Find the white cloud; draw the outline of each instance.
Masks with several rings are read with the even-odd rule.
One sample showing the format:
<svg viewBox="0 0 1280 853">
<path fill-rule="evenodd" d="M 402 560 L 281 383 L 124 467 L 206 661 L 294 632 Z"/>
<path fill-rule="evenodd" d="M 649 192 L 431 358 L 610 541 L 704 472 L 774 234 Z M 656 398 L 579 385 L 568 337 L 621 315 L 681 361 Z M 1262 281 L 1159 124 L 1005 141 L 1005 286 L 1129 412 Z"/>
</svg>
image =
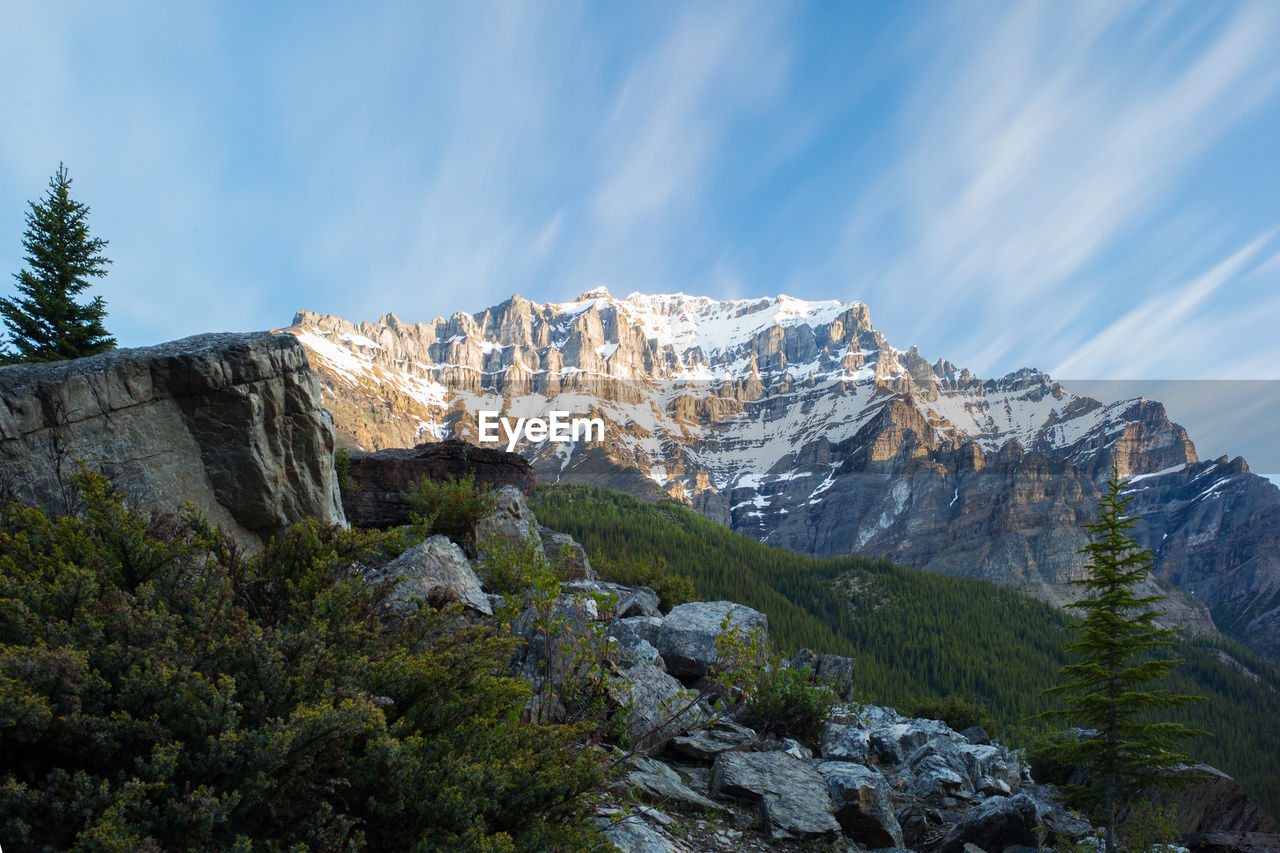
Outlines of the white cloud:
<svg viewBox="0 0 1280 853">
<path fill-rule="evenodd" d="M 1103 315 L 1118 283 L 1087 279 L 1086 271 L 1141 227 L 1152 227 L 1151 214 L 1181 186 L 1197 157 L 1276 94 L 1279 77 L 1273 50 L 1280 37 L 1280 16 L 1273 5 L 1227 6 L 1229 14 L 1173 23 L 1156 12 L 1140 26 L 1138 10 L 1111 3 L 1084 5 L 1023 4 L 1018 6 L 966 7 L 939 23 L 934 60 L 923 68 L 901 130 L 905 150 L 851 214 L 839 268 L 862 280 L 879 282 L 867 298 L 914 340 L 948 343 L 980 371 L 1046 350 L 1078 317 Z M 999 347 L 991 346 L 990 328 L 1019 329 Z M 900 232 L 887 256 L 881 234 L 887 221 Z M 958 314 L 973 318 L 957 329 Z"/>
</svg>

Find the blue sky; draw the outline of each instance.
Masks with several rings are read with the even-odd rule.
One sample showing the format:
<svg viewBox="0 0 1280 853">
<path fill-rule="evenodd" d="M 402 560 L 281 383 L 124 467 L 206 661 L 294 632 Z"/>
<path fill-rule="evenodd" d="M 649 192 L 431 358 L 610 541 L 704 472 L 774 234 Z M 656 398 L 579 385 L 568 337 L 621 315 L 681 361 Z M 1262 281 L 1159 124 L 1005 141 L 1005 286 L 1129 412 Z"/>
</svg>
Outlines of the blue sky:
<svg viewBox="0 0 1280 853">
<path fill-rule="evenodd" d="M 299 307 L 370 320 L 390 311 L 409 321 L 485 307 L 518 292 L 534 300 L 565 300 L 602 283 L 618 294 L 636 291 L 863 300 L 889 339 L 993 376 L 1027 365 L 1085 378 L 1280 379 L 1280 3 L 1217 3 L 592 3 L 8 3 L 0 39 L 0 293 L 20 266 L 25 202 L 40 195 L 62 159 L 115 263 L 100 289 L 122 345 L 144 345 L 204 331 L 286 326 Z"/>
</svg>

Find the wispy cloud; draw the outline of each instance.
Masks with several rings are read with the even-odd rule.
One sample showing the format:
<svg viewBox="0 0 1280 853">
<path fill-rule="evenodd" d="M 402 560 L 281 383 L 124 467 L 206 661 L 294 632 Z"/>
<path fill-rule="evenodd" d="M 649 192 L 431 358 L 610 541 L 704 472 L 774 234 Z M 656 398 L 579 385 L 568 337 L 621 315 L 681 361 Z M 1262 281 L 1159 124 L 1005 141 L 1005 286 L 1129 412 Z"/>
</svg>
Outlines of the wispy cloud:
<svg viewBox="0 0 1280 853">
<path fill-rule="evenodd" d="M 1280 37 L 1280 17 L 1272 5 L 1227 6 L 1222 14 L 1173 19 L 1139 15 L 1128 4 L 1095 4 L 962 7 L 939 22 L 937 57 L 922 73 L 901 124 L 904 153 L 853 211 L 842 251 L 846 268 L 876 285 L 875 300 L 908 319 L 896 318 L 914 340 L 956 340 L 956 320 L 972 318 L 973 330 L 960 348 L 981 357 L 975 367 L 985 370 L 1043 348 L 1085 315 L 1111 310 L 1118 283 L 1087 279 L 1093 266 L 1142 227 L 1159 227 L 1152 214 L 1180 189 L 1195 158 L 1275 95 L 1280 80 L 1273 50 Z M 993 348 L 989 329 L 1021 329 Z M 887 220 L 897 225 L 887 253 L 879 240 Z"/>
<path fill-rule="evenodd" d="M 1254 358 L 1244 358 L 1232 347 L 1214 346 L 1212 342 L 1229 340 L 1233 330 L 1206 310 L 1213 299 L 1232 286 L 1247 286 L 1253 276 L 1263 276 L 1270 290 L 1280 281 L 1276 268 L 1280 257 L 1274 230 L 1250 242 L 1207 271 L 1184 284 L 1163 290 L 1101 329 L 1067 356 L 1051 371 L 1057 376 L 1111 379 L 1170 379 L 1184 375 L 1230 379 L 1261 378 L 1248 372 L 1263 353 L 1253 353 Z M 1280 345 L 1271 345 L 1272 364 L 1280 364 Z M 1233 299 L 1243 310 L 1256 312 L 1260 306 Z"/>
</svg>

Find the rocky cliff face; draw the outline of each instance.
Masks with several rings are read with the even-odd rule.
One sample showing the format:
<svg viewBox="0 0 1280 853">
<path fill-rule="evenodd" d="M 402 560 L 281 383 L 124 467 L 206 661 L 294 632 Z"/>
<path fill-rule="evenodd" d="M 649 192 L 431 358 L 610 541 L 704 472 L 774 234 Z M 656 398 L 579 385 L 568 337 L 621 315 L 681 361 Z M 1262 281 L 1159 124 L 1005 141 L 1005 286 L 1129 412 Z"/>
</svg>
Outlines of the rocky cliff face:
<svg viewBox="0 0 1280 853">
<path fill-rule="evenodd" d="M 1081 524 L 1091 518 L 1100 486 L 1114 467 L 1134 480 L 1135 511 L 1145 516 L 1137 535 L 1155 554 L 1159 581 L 1180 586 L 1167 604 L 1173 620 L 1213 634 L 1213 614 L 1231 635 L 1272 658 L 1280 655 L 1280 491 L 1237 459 L 1201 462 L 1186 431 L 1170 421 L 1160 403 L 1141 399 L 1108 404 L 1073 394 L 1045 374 L 1031 369 L 986 381 L 946 361 L 927 362 L 916 349 L 897 350 L 874 327 L 861 303 L 809 302 L 788 298 L 719 301 L 682 295 L 613 297 L 596 290 L 571 303 L 538 305 L 517 297 L 481 312 L 407 325 L 391 314 L 372 324 L 301 311 L 290 329 L 311 353 L 343 444 L 371 450 L 451 437 L 477 440 L 477 411 L 495 409 L 514 418 L 558 409 L 606 421 L 603 442 L 517 441 L 543 482 L 583 482 L 652 497 L 673 496 L 719 522 L 775 544 L 818 555 L 869 553 L 935 571 L 986 578 L 1062 604 L 1075 593 L 1067 582 L 1083 573 Z"/>
<path fill-rule="evenodd" d="M 78 461 L 103 474 L 141 506 L 169 511 L 189 501 L 248 547 L 259 548 L 266 537 L 307 516 L 341 524 L 343 518 L 332 461 L 335 443 L 331 416 L 320 406 L 320 384 L 308 365 L 307 352 L 292 336 L 257 333 L 202 335 L 150 348 L 124 349 L 68 362 L 0 367 L 0 481 L 13 497 L 63 510 L 73 499 L 67 478 L 78 469 Z"/>
</svg>

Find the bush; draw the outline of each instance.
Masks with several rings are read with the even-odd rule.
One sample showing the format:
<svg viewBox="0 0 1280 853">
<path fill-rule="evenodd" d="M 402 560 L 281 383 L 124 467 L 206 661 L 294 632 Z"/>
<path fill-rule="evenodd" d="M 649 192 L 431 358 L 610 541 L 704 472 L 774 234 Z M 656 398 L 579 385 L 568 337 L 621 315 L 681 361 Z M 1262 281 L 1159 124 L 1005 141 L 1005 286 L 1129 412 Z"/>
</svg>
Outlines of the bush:
<svg viewBox="0 0 1280 853">
<path fill-rule="evenodd" d="M 411 523 L 418 527 L 424 538 L 433 535 L 444 535 L 462 547 L 471 555 L 475 554 L 475 524 L 495 507 L 495 497 L 490 493 L 482 491 L 475 484 L 474 474 L 470 473 L 459 479 L 449 478 L 440 483 L 424 477 L 416 489 L 405 494 Z"/>
<path fill-rule="evenodd" d="M 647 586 L 659 595 L 661 609 L 665 612 L 678 605 L 694 600 L 695 594 L 692 578 L 670 571 L 664 558 L 657 556 L 641 556 L 625 553 L 613 559 L 597 554 L 591 558 L 593 569 L 600 579 L 628 586 Z"/>
<path fill-rule="evenodd" d="M 350 471 L 351 465 L 351 457 L 345 448 L 337 447 L 334 453 L 334 467 L 340 493 L 344 495 L 351 495 L 359 491 L 359 487 L 351 475 Z"/>
<path fill-rule="evenodd" d="M 940 720 L 956 731 L 961 731 L 974 726 L 979 726 L 990 734 L 994 733 L 996 725 L 989 713 L 980 705 L 952 694 L 943 699 L 932 697 L 918 697 L 903 704 L 901 711 L 904 715 L 918 718 Z"/>
<path fill-rule="evenodd" d="M 313 523 L 295 526 L 254 559 L 244 559 L 200 518 L 146 518 L 130 510 L 100 477 L 80 474 L 84 518 L 54 517 L 12 504 L 0 511 L 0 835 L 7 850 L 444 850 L 467 851 L 591 849 L 600 844 L 581 795 L 601 779 L 600 759 L 583 744 L 587 728 L 516 723 L 529 691 L 503 671 L 512 641 L 481 628 L 461 629 L 456 609 L 422 612 L 392 624 L 383 621 L 380 606 L 392 587 L 366 584 L 353 565 L 389 556 L 396 542 L 386 534 L 346 531 Z"/>
<path fill-rule="evenodd" d="M 762 733 L 794 738 L 810 745 L 817 743 L 837 701 L 835 693 L 826 685 L 811 683 L 808 672 L 787 666 L 780 660 L 776 660 L 760 673 L 747 697 L 739 717 L 740 721 Z"/>
</svg>

